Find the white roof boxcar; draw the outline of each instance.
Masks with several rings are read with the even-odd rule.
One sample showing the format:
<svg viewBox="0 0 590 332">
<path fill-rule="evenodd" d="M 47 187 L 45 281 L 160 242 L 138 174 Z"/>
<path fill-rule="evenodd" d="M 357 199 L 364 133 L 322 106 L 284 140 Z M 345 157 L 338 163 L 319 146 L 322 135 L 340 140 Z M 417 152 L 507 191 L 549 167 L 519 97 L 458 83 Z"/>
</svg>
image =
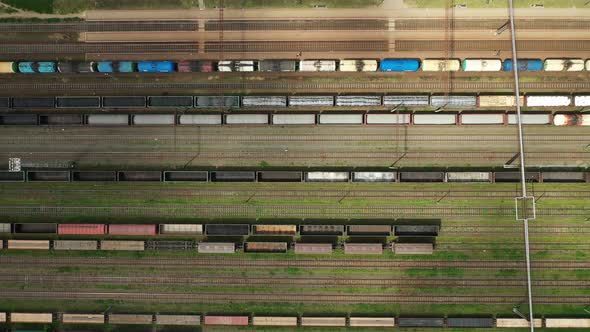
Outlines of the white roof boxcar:
<svg viewBox="0 0 590 332">
<path fill-rule="evenodd" d="M 272 124 L 279 125 L 312 125 L 316 123 L 316 114 L 274 114 L 272 117 Z"/>
<path fill-rule="evenodd" d="M 544 63 L 544 71 L 584 71 L 584 59 L 546 59 Z"/>
<path fill-rule="evenodd" d="M 233 61 L 224 60 L 218 62 L 218 71 L 221 72 L 229 72 L 233 71 Z"/>
<path fill-rule="evenodd" d="M 174 124 L 175 120 L 175 116 L 172 114 L 142 114 L 138 115 L 133 115 L 133 125 L 170 125 Z"/>
<path fill-rule="evenodd" d="M 340 60 L 339 70 L 345 72 L 372 72 L 377 71 L 378 63 L 377 65 L 377 60 Z"/>
<path fill-rule="evenodd" d="M 396 172 L 353 172 L 353 181 L 356 182 L 395 182 L 396 178 Z"/>
<path fill-rule="evenodd" d="M 87 124 L 90 125 L 128 125 L 129 117 L 127 114 L 91 114 L 87 116 Z"/>
<path fill-rule="evenodd" d="M 203 234 L 203 226 L 200 224 L 160 224 L 160 234 Z"/>
<path fill-rule="evenodd" d="M 306 172 L 306 181 L 321 182 L 347 182 L 349 179 L 349 172 L 315 172 Z"/>
<path fill-rule="evenodd" d="M 363 124 L 363 114 L 327 114 L 323 113 L 325 114 L 320 114 L 319 119 L 319 124 L 333 124 L 337 125 L 340 124 L 344 125 L 349 124 Z"/>
<path fill-rule="evenodd" d="M 269 124 L 269 118 L 268 114 L 228 114 L 225 119 L 226 124 Z"/>
<path fill-rule="evenodd" d="M 334 105 L 334 96 L 289 96 L 289 106 L 295 107 L 300 106 L 311 106 L 315 107 L 332 106 Z"/>
<path fill-rule="evenodd" d="M 469 114 L 463 113 L 461 116 L 461 123 L 465 125 L 490 124 L 504 124 L 504 114 Z"/>
<path fill-rule="evenodd" d="M 299 67 L 301 72 L 329 72 L 336 71 L 336 61 L 332 60 L 302 60 Z"/>
<path fill-rule="evenodd" d="M 16 313 L 12 312 L 10 316 L 12 323 L 52 323 L 53 319 L 53 315 L 50 313 Z"/>
<path fill-rule="evenodd" d="M 449 60 L 441 59 L 424 59 L 422 65 L 422 71 L 460 71 L 460 59 L 447 59 Z"/>
<path fill-rule="evenodd" d="M 414 114 L 413 119 L 414 124 L 419 125 L 452 125 L 456 124 L 456 114 Z"/>
<path fill-rule="evenodd" d="M 387 95 L 383 97 L 383 105 L 386 106 L 429 106 L 430 99 L 428 95 Z"/>
<path fill-rule="evenodd" d="M 522 124 L 529 125 L 543 125 L 551 123 L 551 114 L 548 113 L 544 114 L 521 114 L 521 118 Z M 517 114 L 508 114 L 508 124 L 517 124 Z"/>
<path fill-rule="evenodd" d="M 301 325 L 304 326 L 340 326 L 342 327 L 346 326 L 346 317 L 301 317 Z"/>
<path fill-rule="evenodd" d="M 336 106 L 381 106 L 381 96 L 358 96 L 351 95 L 347 96 L 336 96 Z"/>
<path fill-rule="evenodd" d="M 179 116 L 179 125 L 218 125 L 222 124 L 222 114 L 184 114 Z"/>
<path fill-rule="evenodd" d="M 200 325 L 200 315 L 178 315 L 156 314 L 156 324 L 161 325 Z"/>
<path fill-rule="evenodd" d="M 382 114 L 374 113 L 370 113 L 366 115 L 366 124 L 410 124 L 410 114 L 398 114 L 394 113 Z"/>
<path fill-rule="evenodd" d="M 590 106 L 590 95 L 586 95 L 584 96 L 575 96 L 574 101 L 574 105 L 577 106 Z"/>
<path fill-rule="evenodd" d="M 577 318 L 545 318 L 545 324 L 547 328 L 590 328 L 590 319 Z"/>
<path fill-rule="evenodd" d="M 234 64 L 235 71 L 240 72 L 253 72 L 255 69 L 255 62 L 250 60 L 245 60 L 247 61 L 236 61 Z"/>
<path fill-rule="evenodd" d="M 258 316 L 254 316 L 252 320 L 252 325 L 257 326 L 297 326 L 297 317 L 272 317 Z"/>
<path fill-rule="evenodd" d="M 463 71 L 501 71 L 502 67 L 502 61 L 499 59 L 464 59 L 462 66 Z"/>
<path fill-rule="evenodd" d="M 570 96 L 527 96 L 526 101 L 526 107 L 553 107 L 566 106 L 570 106 L 572 101 Z"/>
</svg>

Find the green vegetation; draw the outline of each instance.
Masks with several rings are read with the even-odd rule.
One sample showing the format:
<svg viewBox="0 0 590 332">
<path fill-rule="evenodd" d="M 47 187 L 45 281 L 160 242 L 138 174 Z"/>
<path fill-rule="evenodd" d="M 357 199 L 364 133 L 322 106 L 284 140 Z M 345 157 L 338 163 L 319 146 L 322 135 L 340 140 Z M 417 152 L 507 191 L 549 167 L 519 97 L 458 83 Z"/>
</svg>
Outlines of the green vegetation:
<svg viewBox="0 0 590 332">
<path fill-rule="evenodd" d="M 53 6 L 54 0 L 2 0 L 1 2 L 16 8 L 21 9 L 27 11 L 31 11 L 39 13 L 53 13 Z"/>
<path fill-rule="evenodd" d="M 514 7 L 525 8 L 530 8 L 537 5 L 541 5 L 547 8 L 590 8 L 587 0 L 514 0 Z M 467 8 L 507 8 L 507 0 L 455 0 L 454 4 L 458 6 L 463 5 Z M 404 3 L 408 6 L 422 8 L 439 8 L 447 6 L 448 2 L 445 0 L 404 0 Z"/>
<path fill-rule="evenodd" d="M 324 6 L 328 8 L 359 8 L 377 6 L 381 4 L 384 0 L 224 0 L 224 6 L 227 8 L 267 8 L 271 7 L 280 8 L 308 8 L 317 6 L 322 7 Z M 205 6 L 208 8 L 218 6 L 220 0 L 205 0 Z"/>
</svg>

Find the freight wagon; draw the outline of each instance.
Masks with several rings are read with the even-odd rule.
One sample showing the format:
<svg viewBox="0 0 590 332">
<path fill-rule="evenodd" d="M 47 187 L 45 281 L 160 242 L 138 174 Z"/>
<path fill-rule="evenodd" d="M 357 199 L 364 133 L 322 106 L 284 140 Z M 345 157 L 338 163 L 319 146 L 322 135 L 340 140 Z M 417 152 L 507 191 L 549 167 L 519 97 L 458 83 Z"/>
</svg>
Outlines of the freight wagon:
<svg viewBox="0 0 590 332">
<path fill-rule="evenodd" d="M 344 243 L 344 254 L 358 254 L 377 255 L 381 255 L 383 252 L 383 245 L 379 243 Z"/>
<path fill-rule="evenodd" d="M 287 242 L 245 242 L 245 252 L 266 252 L 273 253 L 277 252 L 282 253 L 287 252 L 288 246 Z"/>
<path fill-rule="evenodd" d="M 423 59 L 388 58 L 380 60 L 362 59 L 340 60 L 263 60 L 259 61 L 251 60 L 227 60 L 215 61 L 211 60 L 193 61 L 184 60 L 176 62 L 166 60 L 160 61 L 119 61 L 77 62 L 61 61 L 57 63 L 50 61 L 26 61 L 16 62 L 12 61 L 0 62 L 0 74 L 25 73 L 89 73 L 93 72 L 106 73 L 126 73 L 137 72 L 158 73 L 181 72 L 251 72 L 255 71 L 270 72 L 332 72 L 338 70 L 345 72 L 415 72 L 421 69 L 425 71 L 475 71 L 479 72 L 488 71 L 509 71 L 513 69 L 512 59 L 503 60 L 499 59 Z M 558 59 L 517 59 L 518 69 L 524 71 L 590 71 L 590 60 L 586 61 L 584 66 L 584 59 L 556 58 Z"/>
<path fill-rule="evenodd" d="M 253 233 L 256 235 L 297 235 L 297 225 L 253 225 Z"/>
<path fill-rule="evenodd" d="M 267 316 L 269 317 L 263 316 L 254 316 L 252 319 L 252 325 L 255 326 L 298 326 L 298 317 L 279 317 Z"/>
</svg>

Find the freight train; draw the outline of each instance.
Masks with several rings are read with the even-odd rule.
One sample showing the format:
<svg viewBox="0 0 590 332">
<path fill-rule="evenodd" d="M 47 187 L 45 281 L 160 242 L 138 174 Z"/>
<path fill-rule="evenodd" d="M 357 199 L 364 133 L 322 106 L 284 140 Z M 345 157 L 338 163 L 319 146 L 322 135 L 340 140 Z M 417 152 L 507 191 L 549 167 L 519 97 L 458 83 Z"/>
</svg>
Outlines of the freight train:
<svg viewBox="0 0 590 332">
<path fill-rule="evenodd" d="M 231 171 L 217 170 L 209 171 L 205 170 L 183 171 L 174 170 L 166 171 L 136 171 L 132 170 L 116 171 L 100 171 L 66 170 L 31 170 L 16 172 L 0 171 L 0 182 L 130 182 L 284 182 L 307 182 L 311 183 L 326 182 L 379 183 L 412 182 L 484 183 L 505 182 L 520 182 L 520 173 L 513 171 L 499 171 L 495 172 L 483 170 L 463 171 L 434 171 L 406 171 L 405 169 L 380 171 L 374 170 L 368 171 L 358 170 L 353 172 L 339 170 L 309 171 L 293 170 L 283 171 L 275 170 L 243 171 L 235 170 Z M 578 171 L 539 171 L 527 170 L 525 175 L 528 182 L 543 182 L 578 183 L 590 182 L 590 172 Z"/>
<path fill-rule="evenodd" d="M 269 108 L 276 110 L 287 108 L 294 108 L 361 107 L 373 110 L 388 110 L 402 108 L 434 108 L 438 111 L 455 108 L 469 109 L 474 108 L 515 108 L 517 101 L 513 95 L 499 94 L 494 95 L 478 94 L 445 95 L 429 94 L 412 95 L 262 95 L 192 96 L 188 95 L 166 96 L 68 96 L 42 97 L 0 97 L 0 109 L 47 109 L 51 108 L 64 109 L 114 109 L 138 109 L 142 108 L 153 109 L 191 108 L 206 109 L 242 109 Z M 524 107 L 590 107 L 590 94 L 544 94 L 528 94 L 519 98 L 520 105 Z"/>
<path fill-rule="evenodd" d="M 317 60 L 264 60 L 180 61 L 100 61 L 96 62 L 64 61 L 24 61 L 0 62 L 0 73 L 22 73 L 26 74 L 41 73 L 124 73 L 140 72 L 145 73 L 198 72 L 297 72 L 415 72 L 419 71 L 430 72 L 462 71 L 483 72 L 513 71 L 514 65 L 512 59 L 434 59 L 392 58 L 379 60 L 371 59 Z M 590 72 L 590 60 L 563 58 L 553 59 L 517 59 L 517 66 L 519 71 L 577 72 L 586 70 Z"/>
<path fill-rule="evenodd" d="M 413 113 L 405 112 L 396 113 L 351 111 L 347 113 L 314 113 L 310 112 L 302 113 L 276 113 L 262 112 L 252 113 L 182 114 L 178 115 L 158 113 L 154 114 L 97 114 L 93 113 L 79 114 L 56 114 L 6 113 L 0 114 L 0 125 L 6 126 L 39 125 L 82 126 L 170 126 L 178 125 L 191 126 L 248 125 L 275 125 L 280 126 L 303 125 L 417 125 L 514 125 L 518 122 L 515 112 L 418 112 Z M 524 125 L 583 126 L 590 126 L 590 114 L 574 113 L 562 113 L 554 114 L 547 112 L 533 112 L 522 114 L 521 120 Z"/>
<path fill-rule="evenodd" d="M 211 314 L 164 314 L 160 313 L 152 314 L 90 313 L 42 313 L 0 312 L 0 323 L 25 324 L 89 324 L 94 325 L 103 324 L 150 325 L 195 326 L 199 325 L 210 326 L 235 326 L 284 327 L 308 327 L 343 328 L 347 327 L 392 328 L 396 327 L 407 328 L 518 328 L 525 328 L 530 326 L 530 322 L 523 318 L 483 317 L 421 317 L 385 315 L 381 316 L 313 316 L 306 314 L 299 316 L 261 316 L 253 314 L 241 314 L 225 315 L 221 313 Z M 534 318 L 533 325 L 538 328 L 570 328 L 587 330 L 590 326 L 590 318 Z M 39 332 L 48 330 L 38 330 Z"/>
</svg>

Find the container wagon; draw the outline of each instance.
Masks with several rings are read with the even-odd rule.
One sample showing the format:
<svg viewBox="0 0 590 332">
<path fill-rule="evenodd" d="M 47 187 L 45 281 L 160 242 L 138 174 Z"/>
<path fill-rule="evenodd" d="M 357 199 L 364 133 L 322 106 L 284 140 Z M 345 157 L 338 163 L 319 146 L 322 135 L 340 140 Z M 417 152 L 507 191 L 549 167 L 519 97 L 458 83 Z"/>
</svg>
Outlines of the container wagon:
<svg viewBox="0 0 590 332">
<path fill-rule="evenodd" d="M 382 103 L 381 96 L 358 96 L 351 95 L 347 96 L 336 96 L 336 106 L 359 106 L 357 107 L 366 106 L 380 106 Z"/>
<path fill-rule="evenodd" d="M 478 103 L 479 107 L 516 107 L 516 100 L 515 96 L 501 95 L 480 95 L 478 98 Z M 520 96 L 520 105 L 523 106 L 524 104 L 524 96 Z"/>
<path fill-rule="evenodd" d="M 423 256 L 424 254 L 429 255 L 433 254 L 433 243 L 395 243 L 392 248 L 395 254 L 410 254 L 414 255 L 418 254 Z"/>
<path fill-rule="evenodd" d="M 165 73 L 176 72 L 176 64 L 171 61 L 139 61 L 137 67 L 139 72 L 156 73 Z"/>
<path fill-rule="evenodd" d="M 398 318 L 398 323 L 399 327 L 444 327 L 444 318 Z"/>
<path fill-rule="evenodd" d="M 151 325 L 153 321 L 153 315 L 143 314 L 109 314 L 108 316 L 109 324 L 132 324 L 147 325 Z"/>
<path fill-rule="evenodd" d="M 374 235 L 389 236 L 391 233 L 391 225 L 349 225 L 347 235 Z"/>
<path fill-rule="evenodd" d="M 179 124 L 182 125 L 222 125 L 222 114 L 184 114 L 179 116 Z"/>
<path fill-rule="evenodd" d="M 502 61 L 499 59 L 464 59 L 461 67 L 463 71 L 502 71 Z"/>
<path fill-rule="evenodd" d="M 107 234 L 107 225 L 103 224 L 58 224 L 58 234 L 61 235 L 102 235 Z"/>
<path fill-rule="evenodd" d="M 572 98 L 569 96 L 532 96 L 530 95 L 526 97 L 526 103 L 527 107 L 559 107 L 570 106 L 572 103 Z"/>
<path fill-rule="evenodd" d="M 383 106 L 421 106 L 428 107 L 430 102 L 430 97 L 427 95 L 387 95 L 383 97 Z"/>
<path fill-rule="evenodd" d="M 18 313 L 12 312 L 10 315 L 10 319 L 11 323 L 29 323 L 50 324 L 53 322 L 53 313 Z"/>
<path fill-rule="evenodd" d="M 250 231 L 250 226 L 247 224 L 207 224 L 205 230 L 207 235 L 220 236 L 244 236 L 249 235 Z"/>
<path fill-rule="evenodd" d="M 66 324 L 105 324 L 105 315 L 101 314 L 73 314 L 64 313 L 62 316 L 62 322 Z"/>
<path fill-rule="evenodd" d="M 242 106 L 245 107 L 287 107 L 287 96 L 243 96 L 242 99 Z"/>
<path fill-rule="evenodd" d="M 331 254 L 333 249 L 332 244 L 328 243 L 295 243 L 294 250 L 295 254 Z"/>
<path fill-rule="evenodd" d="M 157 224 L 110 224 L 108 227 L 108 235 L 121 235 L 136 236 L 145 235 L 149 236 L 157 234 Z"/>
<path fill-rule="evenodd" d="M 424 59 L 422 65 L 422 71 L 440 71 L 444 72 L 451 71 L 459 71 L 461 68 L 461 61 L 458 59 Z"/>
<path fill-rule="evenodd" d="M 245 326 L 249 325 L 249 316 L 218 316 L 206 315 L 204 321 L 204 325 L 233 326 Z"/>
<path fill-rule="evenodd" d="M 350 327 L 390 327 L 390 328 L 395 326 L 395 317 L 350 317 L 349 319 Z"/>
<path fill-rule="evenodd" d="M 239 107 L 240 105 L 240 97 L 238 96 L 195 96 L 195 107 L 200 108 L 211 108 L 228 107 L 226 108 Z"/>
<path fill-rule="evenodd" d="M 379 255 L 383 253 L 383 245 L 379 243 L 344 243 L 344 254 L 375 254 Z"/>
<path fill-rule="evenodd" d="M 259 71 L 266 72 L 291 72 L 296 71 L 296 61 L 292 60 L 263 60 L 259 62 Z"/>
<path fill-rule="evenodd" d="M 53 240 L 53 250 L 89 250 L 94 251 L 98 249 L 98 242 L 91 240 Z"/>
<path fill-rule="evenodd" d="M 7 249 L 24 250 L 50 250 L 50 240 L 7 240 Z"/>
<path fill-rule="evenodd" d="M 252 325 L 255 326 L 297 326 L 298 322 L 298 317 L 288 317 L 258 316 L 254 316 L 252 320 Z"/>
<path fill-rule="evenodd" d="M 344 225 L 300 225 L 300 231 L 301 235 L 344 235 Z"/>
<path fill-rule="evenodd" d="M 289 96 L 289 106 L 294 107 L 306 106 L 307 107 L 325 107 L 334 106 L 334 96 Z"/>
<path fill-rule="evenodd" d="M 583 114 L 555 114 L 553 118 L 553 125 L 558 126 L 590 126 L 590 116 Z"/>
<path fill-rule="evenodd" d="M 496 327 L 501 328 L 523 328 L 530 327 L 530 323 L 528 320 L 520 318 L 497 318 L 496 321 Z M 542 319 L 534 319 L 533 321 L 534 327 L 541 328 L 543 324 Z"/>
<path fill-rule="evenodd" d="M 301 326 L 316 326 L 337 327 L 346 327 L 346 317 L 301 317 Z"/>
<path fill-rule="evenodd" d="M 336 71 L 336 61 L 332 60 L 302 60 L 299 64 L 299 70 L 302 72 L 331 72 Z"/>
<path fill-rule="evenodd" d="M 273 114 L 271 120 L 273 125 L 316 125 L 316 114 Z"/>
<path fill-rule="evenodd" d="M 184 326 L 191 325 L 200 325 L 201 319 L 200 315 L 174 315 L 160 314 L 156 314 L 155 317 L 157 326 L 158 325 Z"/>
<path fill-rule="evenodd" d="M 395 234 L 393 235 L 398 236 L 427 236 L 429 237 L 434 236 L 438 236 L 440 226 L 436 225 L 398 225 L 394 227 Z"/>
<path fill-rule="evenodd" d="M 448 95 L 450 96 L 442 95 L 433 95 L 430 99 L 430 105 L 433 107 L 477 107 L 477 97 L 473 95 Z"/>
<path fill-rule="evenodd" d="M 12 73 L 16 73 L 18 70 L 18 66 L 16 62 L 0 62 L 0 74 Z"/>
<path fill-rule="evenodd" d="M 420 66 L 420 59 L 383 59 L 380 63 L 380 71 L 385 72 L 415 72 L 419 70 Z"/>
<path fill-rule="evenodd" d="M 579 71 L 584 71 L 584 59 L 546 59 L 544 62 L 544 66 L 543 71 L 570 71 L 574 72 Z"/>
<path fill-rule="evenodd" d="M 105 240 L 100 241 L 100 246 L 101 250 L 110 251 L 145 251 L 145 241 L 127 241 Z"/>
<path fill-rule="evenodd" d="M 287 242 L 245 242 L 245 252 L 266 252 L 273 253 L 278 252 L 282 253 L 287 252 L 288 246 Z"/>
<path fill-rule="evenodd" d="M 346 72 L 373 72 L 377 71 L 378 65 L 377 60 L 340 60 L 339 67 L 339 71 Z"/>
<path fill-rule="evenodd" d="M 292 236 L 297 234 L 297 225 L 254 225 L 253 227 L 255 235 L 290 235 Z"/>
<path fill-rule="evenodd" d="M 165 235 L 180 235 L 191 234 L 198 235 L 203 234 L 203 226 L 200 224 L 160 224 L 160 234 Z"/>
<path fill-rule="evenodd" d="M 517 59 L 517 65 L 518 71 L 539 71 L 543 70 L 543 61 L 539 59 Z M 512 71 L 514 66 L 512 59 L 506 59 L 503 63 L 503 71 Z"/>
<path fill-rule="evenodd" d="M 384 114 L 374 113 L 366 113 L 365 116 L 365 124 L 370 125 L 409 125 L 411 122 L 411 114 L 398 114 L 388 113 Z"/>
<path fill-rule="evenodd" d="M 200 253 L 234 253 L 235 251 L 235 244 L 233 243 L 208 242 L 207 242 L 199 242 L 197 247 L 197 251 Z"/>
</svg>

